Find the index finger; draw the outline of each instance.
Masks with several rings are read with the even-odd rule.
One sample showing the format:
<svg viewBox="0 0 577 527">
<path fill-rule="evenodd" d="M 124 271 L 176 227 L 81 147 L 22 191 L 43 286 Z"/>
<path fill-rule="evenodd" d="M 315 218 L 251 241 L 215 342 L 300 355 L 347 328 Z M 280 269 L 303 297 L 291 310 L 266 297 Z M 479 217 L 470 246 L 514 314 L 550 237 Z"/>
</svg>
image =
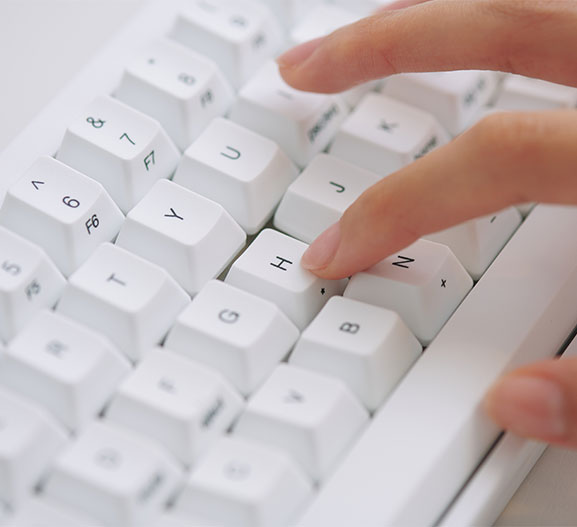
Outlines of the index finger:
<svg viewBox="0 0 577 527">
<path fill-rule="evenodd" d="M 535 113 L 503 113 L 489 116 L 454 140 L 381 180 L 363 193 L 345 212 L 339 221 L 322 234 L 310 245 L 301 262 L 304 267 L 324 278 L 334 279 L 346 277 L 369 267 L 424 235 L 439 231 L 472 218 L 487 215 L 514 204 L 535 201 L 544 203 L 577 204 L 577 184 L 574 168 L 577 164 L 577 123 L 574 110 Z"/>
<path fill-rule="evenodd" d="M 434 0 L 402 9 L 388 9 L 338 30 L 328 36 L 293 48 L 278 59 L 281 75 L 292 86 L 306 91 L 339 92 L 366 81 L 402 72 L 443 71 L 461 69 L 486 69 L 512 72 L 577 86 L 577 3 L 558 0 L 539 2 L 512 0 Z"/>
</svg>

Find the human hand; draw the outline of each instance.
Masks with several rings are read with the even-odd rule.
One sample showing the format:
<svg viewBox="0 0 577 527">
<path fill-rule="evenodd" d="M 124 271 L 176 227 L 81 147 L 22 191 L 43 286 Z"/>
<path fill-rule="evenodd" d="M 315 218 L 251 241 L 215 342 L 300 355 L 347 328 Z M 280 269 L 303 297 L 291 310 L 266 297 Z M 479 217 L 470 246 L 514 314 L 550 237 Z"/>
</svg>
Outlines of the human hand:
<svg viewBox="0 0 577 527">
<path fill-rule="evenodd" d="M 302 265 L 323 278 L 343 278 L 368 267 L 426 234 L 523 202 L 577 204 L 577 113 L 573 110 L 531 113 L 506 113 L 490 115 L 451 142 L 387 177 L 369 189 L 345 212 L 340 220 L 317 238 L 303 257 Z M 472 0 L 468 2 L 453 0 L 400 0 L 370 17 L 289 51 L 279 58 L 280 73 L 294 88 L 328 93 L 341 91 L 363 82 L 401 72 L 436 71 L 460 69 L 489 69 L 513 72 L 577 87 L 577 3 L 569 1 Z M 565 446 L 577 446 L 577 358 L 561 361 L 545 361 L 530 365 L 506 375 L 495 385 L 486 398 L 486 409 L 499 425 L 516 433 Z"/>
</svg>

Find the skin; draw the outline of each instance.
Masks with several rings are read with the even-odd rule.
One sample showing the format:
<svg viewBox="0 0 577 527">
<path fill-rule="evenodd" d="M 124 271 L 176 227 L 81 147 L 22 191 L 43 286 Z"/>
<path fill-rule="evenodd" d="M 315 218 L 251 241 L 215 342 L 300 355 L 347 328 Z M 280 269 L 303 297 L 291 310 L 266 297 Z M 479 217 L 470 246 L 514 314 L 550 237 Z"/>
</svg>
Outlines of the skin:
<svg viewBox="0 0 577 527">
<path fill-rule="evenodd" d="M 426 234 L 517 204 L 529 202 L 577 204 L 577 113 L 574 109 L 542 112 L 493 114 L 487 117 L 456 139 L 375 184 L 361 195 L 335 224 L 317 238 L 303 257 L 301 265 L 324 278 L 338 279 L 363 270 Z M 324 93 L 339 92 L 360 83 L 402 72 L 438 71 L 462 69 L 489 69 L 516 73 L 577 87 L 577 0 L 401 0 L 382 9 L 370 17 L 288 51 L 278 59 L 281 75 L 294 88 Z M 511 372 L 498 381 L 486 396 L 486 411 L 502 427 L 521 435 L 577 449 L 577 358 L 539 362 Z"/>
</svg>

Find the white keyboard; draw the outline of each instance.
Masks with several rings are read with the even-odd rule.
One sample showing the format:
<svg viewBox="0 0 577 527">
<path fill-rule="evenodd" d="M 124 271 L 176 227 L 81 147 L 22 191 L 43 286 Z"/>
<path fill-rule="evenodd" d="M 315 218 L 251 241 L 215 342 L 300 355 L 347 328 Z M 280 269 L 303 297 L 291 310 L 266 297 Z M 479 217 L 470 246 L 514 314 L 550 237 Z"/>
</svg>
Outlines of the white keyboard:
<svg viewBox="0 0 577 527">
<path fill-rule="evenodd" d="M 0 526 L 69 526 L 487 525 L 493 522 L 545 447 L 500 433 L 479 408 L 487 388 L 505 370 L 564 350 L 577 319 L 577 243 L 573 242 L 577 219 L 574 207 L 515 207 L 429 237 L 349 280 L 328 283 L 298 268 L 305 247 L 369 185 L 459 133 L 486 112 L 489 104 L 498 108 L 540 108 L 576 106 L 575 90 L 484 72 L 405 75 L 335 96 L 300 94 L 282 83 L 270 59 L 291 43 L 310 38 L 368 12 L 380 2 L 337 2 L 193 0 L 149 3 L 0 156 Z"/>
</svg>

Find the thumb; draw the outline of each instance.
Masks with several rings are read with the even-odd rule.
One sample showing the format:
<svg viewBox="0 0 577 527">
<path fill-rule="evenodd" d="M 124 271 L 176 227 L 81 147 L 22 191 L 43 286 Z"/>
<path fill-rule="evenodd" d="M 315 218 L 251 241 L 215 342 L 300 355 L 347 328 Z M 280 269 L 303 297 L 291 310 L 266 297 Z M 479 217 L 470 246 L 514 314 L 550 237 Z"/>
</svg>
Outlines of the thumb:
<svg viewBox="0 0 577 527">
<path fill-rule="evenodd" d="M 531 438 L 566 447 L 577 448 L 577 356 L 565 359 L 544 361 L 532 364 L 506 375 L 496 383 L 486 396 L 485 405 L 488 414 L 498 425 L 518 435 Z"/>
</svg>

